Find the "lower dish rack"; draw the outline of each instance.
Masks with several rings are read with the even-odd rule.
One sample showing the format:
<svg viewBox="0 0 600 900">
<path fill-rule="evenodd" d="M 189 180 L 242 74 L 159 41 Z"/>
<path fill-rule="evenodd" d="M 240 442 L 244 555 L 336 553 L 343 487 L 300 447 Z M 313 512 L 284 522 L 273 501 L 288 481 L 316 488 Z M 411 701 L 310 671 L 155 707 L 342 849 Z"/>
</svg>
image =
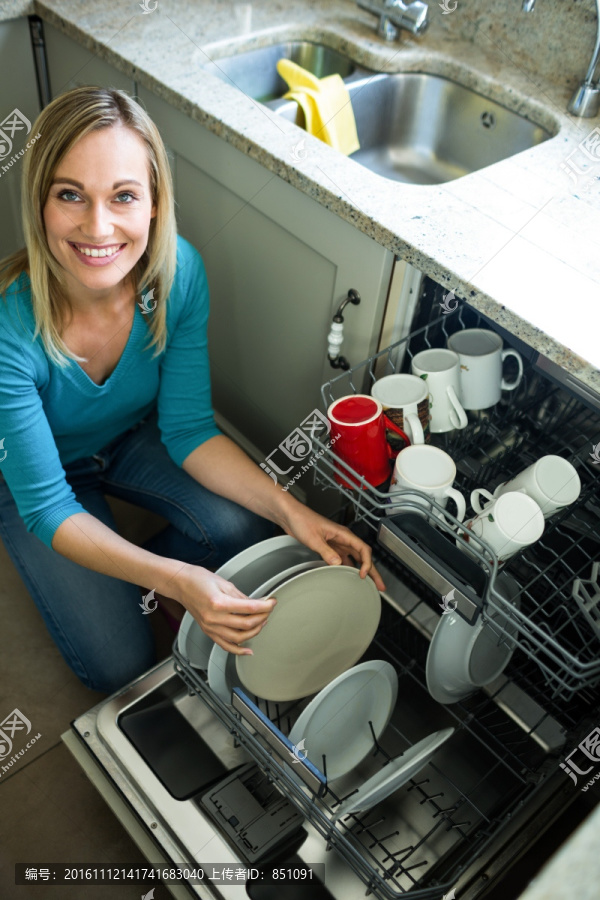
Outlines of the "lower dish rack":
<svg viewBox="0 0 600 900">
<path fill-rule="evenodd" d="M 363 884 L 364 892 L 385 900 L 395 900 L 407 893 L 416 900 L 442 900 L 472 863 L 494 845 L 526 804 L 550 813 L 550 802 L 563 804 L 561 791 L 573 792 L 571 784 L 558 769 L 562 748 L 542 746 L 534 727 L 524 731 L 492 698 L 480 692 L 462 703 L 446 709 L 433 702 L 422 685 L 428 641 L 393 607 L 384 602 L 381 625 L 367 655 L 393 663 L 399 679 L 398 701 L 390 723 L 374 745 L 372 755 L 350 774 L 330 784 L 326 775 L 326 759 L 316 778 L 314 766 L 305 767 L 301 754 L 285 738 L 305 701 L 284 705 L 249 697 L 226 705 L 209 687 L 204 673 L 193 668 L 174 646 L 175 669 L 191 691 L 209 707 L 283 795 L 294 804 L 322 840 L 328 858 L 340 856 Z M 364 781 L 431 731 L 433 721 L 436 729 L 454 727 L 454 733 L 427 764 L 392 795 L 366 812 L 351 813 L 336 820 L 336 809 Z M 339 896 L 351 900 L 350 891 Z"/>
<path fill-rule="evenodd" d="M 491 409 L 470 414 L 466 428 L 431 436 L 431 442 L 451 455 L 458 469 L 455 485 L 467 498 L 473 489 L 485 487 L 492 491 L 546 454 L 565 457 L 576 469 L 583 487 L 577 501 L 547 520 L 542 538 L 500 565 L 496 554 L 483 539 L 477 540 L 446 510 L 422 493 L 420 511 L 434 531 L 454 545 L 457 536 L 467 538 L 485 576 L 478 612 L 501 640 L 514 642 L 543 677 L 534 674 L 531 683 L 545 699 L 555 700 L 561 708 L 577 694 L 597 687 L 600 683 L 600 623 L 597 628 L 571 596 L 575 579 L 589 580 L 600 554 L 600 471 L 596 451 L 600 441 L 600 419 L 582 401 L 555 385 L 528 360 L 523 359 L 523 378 L 514 392 L 503 392 L 501 402 Z M 422 349 L 445 346 L 448 336 L 464 328 L 489 327 L 480 314 L 462 302 L 451 315 L 442 314 L 423 327 L 328 382 L 321 388 L 324 410 L 336 399 L 354 393 L 369 393 L 376 379 L 397 372 L 410 370 L 410 359 Z M 414 512 L 416 507 L 383 490 L 376 489 L 337 456 L 328 444 L 314 437 L 318 450 L 314 471 L 315 482 L 323 488 L 335 489 L 347 502 L 355 523 L 362 523 L 367 541 L 377 533 L 389 550 L 386 526 L 390 513 Z M 499 571 L 507 572 L 520 586 L 519 603 L 508 602 L 496 588 Z M 361 486 L 353 489 L 338 484 L 336 473 L 350 474 L 350 482 Z M 406 562 L 404 541 L 400 540 L 397 561 Z M 473 621 L 468 608 L 459 604 L 458 613 Z M 458 586 L 448 582 L 446 589 Z"/>
</svg>

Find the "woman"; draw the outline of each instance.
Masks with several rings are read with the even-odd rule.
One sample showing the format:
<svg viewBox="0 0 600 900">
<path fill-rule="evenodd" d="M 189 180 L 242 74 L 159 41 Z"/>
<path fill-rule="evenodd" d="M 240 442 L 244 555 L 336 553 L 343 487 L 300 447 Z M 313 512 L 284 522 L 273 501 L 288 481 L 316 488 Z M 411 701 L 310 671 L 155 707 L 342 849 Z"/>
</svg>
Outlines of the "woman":
<svg viewBox="0 0 600 900">
<path fill-rule="evenodd" d="M 141 614 L 139 586 L 143 586 L 189 610 L 210 637 L 233 654 L 250 653 L 242 644 L 265 627 L 274 599 L 251 600 L 212 571 L 238 551 L 273 534 L 275 524 L 320 554 L 330 565 L 357 560 L 362 578 L 370 573 L 380 590 L 384 585 L 371 563 L 370 549 L 350 532 L 305 507 L 277 485 L 215 426 L 211 405 L 207 345 L 208 289 L 202 259 L 176 232 L 170 169 L 159 133 L 144 111 L 122 91 L 82 86 L 55 99 L 40 115 L 33 129 L 42 136 L 23 158 L 23 221 L 27 247 L 0 264 L 0 437 L 5 439 L 0 484 L 0 535 L 67 663 L 88 687 L 112 692 L 154 664 L 154 644 L 147 618 Z M 161 513 L 172 524 L 141 549 L 116 534 L 105 493 Z"/>
</svg>

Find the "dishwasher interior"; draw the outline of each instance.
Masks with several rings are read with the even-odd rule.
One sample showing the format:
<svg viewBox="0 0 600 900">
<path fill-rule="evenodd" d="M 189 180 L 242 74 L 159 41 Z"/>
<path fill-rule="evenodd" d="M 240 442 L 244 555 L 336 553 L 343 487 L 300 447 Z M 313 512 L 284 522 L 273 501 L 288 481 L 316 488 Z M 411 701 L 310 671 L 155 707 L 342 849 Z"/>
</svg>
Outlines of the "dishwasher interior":
<svg viewBox="0 0 600 900">
<path fill-rule="evenodd" d="M 380 626 L 364 658 L 391 662 L 398 676 L 398 697 L 391 720 L 378 739 L 373 732 L 373 752 L 352 772 L 329 783 L 326 757 L 319 766 L 308 763 L 286 737 L 309 699 L 287 703 L 267 702 L 236 688 L 229 704 L 210 689 L 205 672 L 189 664 L 175 640 L 172 659 L 75 722 L 74 729 L 146 824 L 152 819 L 156 839 L 176 863 L 231 862 L 322 865 L 321 883 L 288 888 L 287 896 L 349 900 L 370 894 L 385 900 L 407 895 L 420 900 L 439 900 L 455 889 L 458 897 L 483 897 L 494 873 L 509 865 L 582 788 L 564 762 L 599 722 L 600 634 L 570 595 L 574 578 L 590 579 L 593 562 L 600 559 L 599 418 L 595 409 L 548 378 L 519 345 L 524 357 L 524 376 L 518 388 L 490 410 L 472 415 L 465 429 L 436 435 L 433 442 L 452 455 L 457 467 L 456 485 L 466 496 L 476 487 L 494 488 L 547 453 L 564 456 L 576 467 L 583 488 L 577 501 L 548 520 L 541 540 L 513 556 L 502 568 L 486 543 L 472 545 L 474 560 L 455 546 L 463 525 L 424 494 L 416 529 L 414 504 L 396 501 L 390 516 L 390 494 L 367 487 L 353 490 L 339 486 L 334 473 L 345 466 L 319 438 L 314 441 L 323 451 L 315 468 L 315 480 L 322 488 L 338 491 L 347 522 L 370 543 L 386 584 Z M 429 583 L 414 558 L 428 558 L 431 567 L 460 598 L 455 611 L 470 623 L 487 622 L 493 643 L 510 647 L 510 662 L 495 680 L 458 701 L 441 705 L 429 694 L 426 678 L 427 655 L 444 609 L 438 580 Z M 449 335 L 462 328 L 491 326 L 463 302 L 448 314 L 441 289 L 429 281 L 424 290 L 416 329 L 405 339 L 342 374 L 323 387 L 323 406 L 348 393 L 368 393 L 376 377 L 409 370 L 410 360 L 420 349 L 444 346 Z M 336 810 L 363 782 L 428 734 L 449 727 L 454 731 L 429 762 L 395 792 L 369 810 L 336 817 Z M 245 886 L 213 886 L 220 896 L 274 898 L 279 888 L 250 882 Z M 317 559 L 310 551 L 290 549 L 271 556 L 269 577 L 292 561 Z M 246 571 L 226 576 L 248 593 L 263 582 Z M 509 595 L 498 588 L 503 577 L 512 587 Z M 596 748 L 586 759 L 600 759 Z"/>
</svg>

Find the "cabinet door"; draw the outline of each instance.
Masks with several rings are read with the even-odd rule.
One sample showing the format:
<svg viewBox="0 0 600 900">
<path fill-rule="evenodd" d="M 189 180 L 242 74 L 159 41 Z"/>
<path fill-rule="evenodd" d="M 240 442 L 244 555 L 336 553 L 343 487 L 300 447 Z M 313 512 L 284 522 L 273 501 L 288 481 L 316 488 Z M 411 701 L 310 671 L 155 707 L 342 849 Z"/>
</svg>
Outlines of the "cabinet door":
<svg viewBox="0 0 600 900">
<path fill-rule="evenodd" d="M 213 134 L 140 87 L 140 98 L 174 152 L 179 231 L 201 252 L 206 264 L 211 290 L 211 314 L 209 331 L 214 408 L 264 456 L 272 450 L 316 407 L 321 407 L 320 385 L 335 374 L 327 360 L 327 338 L 333 314 L 351 287 L 359 291 L 362 301 L 359 307 L 349 305 L 345 313 L 345 340 L 342 352 L 354 363 L 375 351 L 393 259 L 391 254 L 317 203 Z"/>
<path fill-rule="evenodd" d="M 44 27 L 47 59 L 51 90 L 53 98 L 71 88 L 82 85 L 94 85 L 122 89 L 135 96 L 135 82 L 101 59 L 92 51 L 83 47 L 51 25 L 45 22 Z"/>
<path fill-rule="evenodd" d="M 22 172 L 22 153 L 27 152 L 27 145 L 33 136 L 29 130 L 40 111 L 34 62 L 27 18 L 0 22 L 0 211 L 0 259 L 24 246 L 20 212 L 20 184 Z"/>
</svg>

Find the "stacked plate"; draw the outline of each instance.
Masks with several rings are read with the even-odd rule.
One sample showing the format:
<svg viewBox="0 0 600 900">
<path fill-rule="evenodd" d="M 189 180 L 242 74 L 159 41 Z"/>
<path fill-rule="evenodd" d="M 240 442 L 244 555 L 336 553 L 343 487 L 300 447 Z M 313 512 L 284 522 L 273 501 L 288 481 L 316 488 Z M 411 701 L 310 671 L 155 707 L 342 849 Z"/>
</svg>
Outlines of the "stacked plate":
<svg viewBox="0 0 600 900">
<path fill-rule="evenodd" d="M 361 657 L 373 638 L 381 616 L 381 598 L 371 578 L 361 579 L 357 569 L 345 566 L 330 567 L 316 554 L 288 536 L 265 541 L 239 554 L 218 570 L 218 574 L 252 597 L 275 597 L 278 601 L 264 629 L 246 644 L 253 650 L 253 656 L 235 656 L 224 651 L 207 637 L 190 613 L 185 614 L 178 638 L 178 649 L 193 667 L 207 671 L 209 685 L 225 703 L 231 703 L 231 690 L 237 685 L 265 700 L 282 701 L 295 700 L 314 694 L 355 663 Z"/>
<path fill-rule="evenodd" d="M 383 660 L 371 660 L 355 665 L 373 639 L 381 617 L 381 598 L 371 578 L 361 579 L 357 569 L 344 566 L 332 567 L 290 537 L 261 542 L 231 560 L 217 572 L 251 597 L 275 597 L 278 601 L 264 629 L 246 644 L 253 650 L 253 656 L 237 656 L 226 652 L 207 637 L 189 613 L 184 617 L 178 639 L 179 652 L 195 667 L 207 671 L 208 684 L 222 701 L 229 704 L 235 685 L 260 698 L 277 702 L 295 701 L 316 694 L 297 719 L 289 735 L 297 760 L 307 759 L 326 774 L 329 784 L 353 770 L 370 753 L 389 722 L 397 700 L 398 680 L 393 666 Z M 390 762 L 338 807 L 333 820 L 371 807 L 399 788 L 427 763 L 454 729 L 433 733 Z"/>
</svg>

